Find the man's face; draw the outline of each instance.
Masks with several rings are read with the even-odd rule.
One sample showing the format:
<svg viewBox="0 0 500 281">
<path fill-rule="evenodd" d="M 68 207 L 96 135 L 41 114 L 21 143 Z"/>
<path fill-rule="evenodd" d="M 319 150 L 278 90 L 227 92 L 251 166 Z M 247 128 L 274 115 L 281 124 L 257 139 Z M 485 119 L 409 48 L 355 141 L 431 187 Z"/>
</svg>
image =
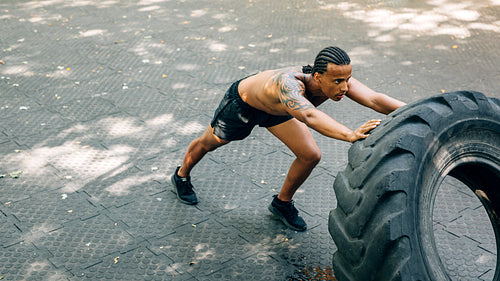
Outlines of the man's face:
<svg viewBox="0 0 500 281">
<path fill-rule="evenodd" d="M 323 93 L 329 98 L 335 101 L 340 101 L 348 91 L 348 82 L 351 76 L 352 66 L 350 65 L 337 65 L 332 63 L 328 63 L 327 67 L 327 71 L 322 74 L 315 73 L 314 78 L 318 82 Z"/>
</svg>

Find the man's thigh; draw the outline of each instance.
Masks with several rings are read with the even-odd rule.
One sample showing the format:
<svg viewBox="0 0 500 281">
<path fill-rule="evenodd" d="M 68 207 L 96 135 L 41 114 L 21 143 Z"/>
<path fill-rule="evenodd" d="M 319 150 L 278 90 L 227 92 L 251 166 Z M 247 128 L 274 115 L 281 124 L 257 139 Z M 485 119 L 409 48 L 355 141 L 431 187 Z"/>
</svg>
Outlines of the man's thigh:
<svg viewBox="0 0 500 281">
<path fill-rule="evenodd" d="M 319 153 L 319 148 L 316 143 L 308 127 L 303 123 L 294 118 L 293 118 L 285 122 L 275 126 L 267 128 L 270 132 L 283 142 L 296 156 L 304 156 L 308 155 L 312 153 Z"/>
</svg>

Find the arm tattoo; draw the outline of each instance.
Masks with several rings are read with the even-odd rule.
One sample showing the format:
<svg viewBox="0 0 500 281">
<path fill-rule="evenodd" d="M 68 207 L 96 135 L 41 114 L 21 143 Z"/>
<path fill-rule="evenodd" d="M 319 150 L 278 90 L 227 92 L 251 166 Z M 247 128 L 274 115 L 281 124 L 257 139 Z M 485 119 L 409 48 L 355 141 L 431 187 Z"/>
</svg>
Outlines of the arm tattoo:
<svg viewBox="0 0 500 281">
<path fill-rule="evenodd" d="M 304 84 L 296 82 L 296 79 L 289 75 L 285 74 L 281 74 L 274 79 L 277 84 L 279 88 L 279 97 L 281 102 L 287 107 L 292 110 L 296 110 L 303 111 L 314 108 L 313 104 L 310 103 L 303 95 L 305 92 L 305 88 Z"/>
</svg>

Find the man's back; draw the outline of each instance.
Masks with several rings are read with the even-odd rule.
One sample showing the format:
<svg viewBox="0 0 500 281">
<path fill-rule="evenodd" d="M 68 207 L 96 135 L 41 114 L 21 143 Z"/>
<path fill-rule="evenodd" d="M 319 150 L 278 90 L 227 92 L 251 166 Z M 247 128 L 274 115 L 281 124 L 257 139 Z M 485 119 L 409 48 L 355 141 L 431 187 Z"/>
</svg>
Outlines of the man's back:
<svg viewBox="0 0 500 281">
<path fill-rule="evenodd" d="M 248 104 L 253 107 L 273 115 L 289 115 L 280 97 L 280 92 L 283 90 L 282 87 L 295 87 L 298 92 L 305 94 L 306 82 L 308 75 L 301 72 L 300 68 L 295 67 L 291 68 L 287 68 L 264 71 L 249 77 L 241 81 L 238 88 L 241 98 Z"/>
</svg>

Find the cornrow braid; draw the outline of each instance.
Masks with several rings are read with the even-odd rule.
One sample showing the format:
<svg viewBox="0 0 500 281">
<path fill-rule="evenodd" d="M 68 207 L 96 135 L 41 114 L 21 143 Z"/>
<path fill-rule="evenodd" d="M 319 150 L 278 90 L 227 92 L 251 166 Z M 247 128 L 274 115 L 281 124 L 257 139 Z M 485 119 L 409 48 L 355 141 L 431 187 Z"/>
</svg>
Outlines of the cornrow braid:
<svg viewBox="0 0 500 281">
<path fill-rule="evenodd" d="M 331 47 L 333 46 L 322 49 L 318 54 L 315 59 L 314 65 L 312 68 L 310 65 L 306 66 L 302 69 L 304 73 L 309 73 L 313 74 L 317 72 L 321 74 L 326 73 L 328 63 L 333 63 L 337 65 L 347 65 L 351 63 L 350 57 L 348 55 L 345 51 L 337 47 Z"/>
</svg>

